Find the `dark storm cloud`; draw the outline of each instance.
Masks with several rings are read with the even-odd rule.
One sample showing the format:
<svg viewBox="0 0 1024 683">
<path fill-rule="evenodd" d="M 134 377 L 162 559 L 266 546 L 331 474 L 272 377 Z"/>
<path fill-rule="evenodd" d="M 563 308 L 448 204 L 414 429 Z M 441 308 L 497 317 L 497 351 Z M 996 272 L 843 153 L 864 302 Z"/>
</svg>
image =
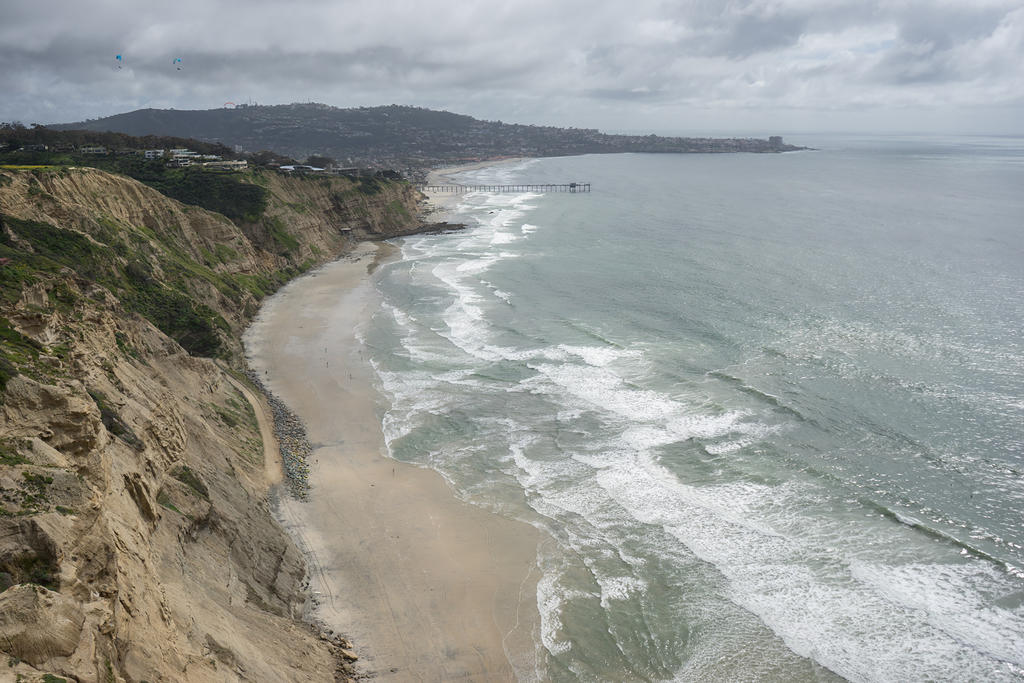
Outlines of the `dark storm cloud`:
<svg viewBox="0 0 1024 683">
<path fill-rule="evenodd" d="M 877 65 L 871 74 L 880 83 L 892 83 L 902 85 L 936 83 L 948 82 L 957 79 L 957 71 L 953 56 L 948 48 L 944 49 L 931 42 L 903 43 L 893 49 Z"/>
<path fill-rule="evenodd" d="M 795 45 L 804 32 L 807 23 L 806 17 L 792 14 L 791 15 L 755 16 L 741 16 L 731 28 L 725 48 L 729 55 L 735 57 L 743 57 L 758 53 Z"/>
<path fill-rule="evenodd" d="M 249 98 L 267 103 L 315 100 L 346 107 L 400 101 L 507 120 L 510 112 L 527 121 L 590 125 L 595 121 L 676 121 L 681 112 L 707 112 L 708 121 L 730 112 L 834 111 L 939 106 L 1020 108 L 1024 92 L 1024 11 L 1016 0 L 917 2 L 822 0 L 736 0 L 732 2 L 635 0 L 627 6 L 571 0 L 556 2 L 525 0 L 505 4 L 301 0 L 287 3 L 183 0 L 173 4 L 44 0 L 5 8 L 0 32 L 0 120 L 54 121 L 104 115 L 144 106 L 204 108 Z M 113 56 L 124 54 L 124 66 L 118 71 Z M 176 56 L 183 60 L 180 72 L 171 62 Z"/>
</svg>

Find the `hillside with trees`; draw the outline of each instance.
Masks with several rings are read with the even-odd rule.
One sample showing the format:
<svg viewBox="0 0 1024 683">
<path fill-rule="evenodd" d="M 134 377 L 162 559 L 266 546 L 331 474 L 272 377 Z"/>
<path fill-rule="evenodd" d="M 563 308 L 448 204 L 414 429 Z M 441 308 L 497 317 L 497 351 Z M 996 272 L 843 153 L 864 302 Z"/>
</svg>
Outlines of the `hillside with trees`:
<svg viewBox="0 0 1024 683">
<path fill-rule="evenodd" d="M 316 154 L 332 158 L 345 165 L 376 168 L 419 169 L 445 163 L 515 156 L 531 157 L 624 152 L 677 153 L 776 152 L 803 149 L 784 144 L 780 138 L 692 138 L 605 134 L 595 129 L 565 128 L 486 121 L 455 113 L 398 105 L 341 109 L 322 104 L 311 103 L 267 106 L 247 105 L 230 108 L 191 111 L 146 109 L 94 120 L 50 126 L 62 130 L 112 131 L 139 136 L 157 135 L 189 137 L 251 151 L 269 149 L 300 159 Z"/>
</svg>

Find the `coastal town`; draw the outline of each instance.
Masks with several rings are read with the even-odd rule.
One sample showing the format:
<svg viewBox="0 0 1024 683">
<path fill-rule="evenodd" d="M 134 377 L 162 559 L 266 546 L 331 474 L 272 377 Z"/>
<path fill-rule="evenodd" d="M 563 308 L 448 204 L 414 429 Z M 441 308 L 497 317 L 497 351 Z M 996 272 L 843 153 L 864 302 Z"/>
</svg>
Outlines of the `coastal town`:
<svg viewBox="0 0 1024 683">
<path fill-rule="evenodd" d="M 204 154 L 188 148 L 180 148 L 136 149 L 129 147 L 114 149 L 102 145 L 94 144 L 75 145 L 67 142 L 60 142 L 50 145 L 43 143 L 32 143 L 20 145 L 0 141 L 0 153 L 9 152 L 33 153 L 74 154 L 86 157 L 106 157 L 110 156 L 143 158 L 147 161 L 164 161 L 168 167 L 179 168 L 199 166 L 212 170 L 240 171 L 248 168 L 248 161 L 244 159 L 226 159 L 216 154 Z"/>
</svg>

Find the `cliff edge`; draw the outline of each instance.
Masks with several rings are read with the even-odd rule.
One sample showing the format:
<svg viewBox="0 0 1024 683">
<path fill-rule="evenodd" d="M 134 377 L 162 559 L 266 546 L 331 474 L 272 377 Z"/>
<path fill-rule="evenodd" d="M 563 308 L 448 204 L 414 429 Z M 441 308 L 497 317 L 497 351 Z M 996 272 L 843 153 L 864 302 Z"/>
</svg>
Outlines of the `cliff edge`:
<svg viewBox="0 0 1024 683">
<path fill-rule="evenodd" d="M 407 184 L 379 179 L 299 178 L 253 173 L 240 184 L 260 198 L 255 209 L 235 219 L 174 200 L 134 180 L 91 169 L 39 168 L 23 170 L 0 169 L 0 649 L 0 678 L 90 681 L 297 681 L 345 678 L 345 642 L 325 640 L 304 622 L 306 569 L 301 555 L 273 518 L 262 436 L 242 369 L 240 334 L 257 311 L 260 300 L 290 278 L 338 256 L 359 241 L 416 231 L 418 193 Z"/>
</svg>

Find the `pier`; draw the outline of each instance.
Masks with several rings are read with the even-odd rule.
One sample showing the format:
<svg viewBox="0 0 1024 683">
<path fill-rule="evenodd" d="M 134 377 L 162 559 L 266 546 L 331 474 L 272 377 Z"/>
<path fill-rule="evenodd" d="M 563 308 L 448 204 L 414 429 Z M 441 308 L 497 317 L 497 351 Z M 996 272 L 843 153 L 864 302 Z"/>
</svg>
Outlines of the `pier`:
<svg viewBox="0 0 1024 683">
<path fill-rule="evenodd" d="M 558 192 L 581 193 L 591 191 L 591 184 L 574 182 L 562 184 L 523 184 L 501 185 L 464 185 L 454 184 L 432 185 L 419 185 L 418 189 L 427 192 L 449 193 L 488 192 L 502 193 L 507 192 L 536 192 L 543 193 Z"/>
</svg>

